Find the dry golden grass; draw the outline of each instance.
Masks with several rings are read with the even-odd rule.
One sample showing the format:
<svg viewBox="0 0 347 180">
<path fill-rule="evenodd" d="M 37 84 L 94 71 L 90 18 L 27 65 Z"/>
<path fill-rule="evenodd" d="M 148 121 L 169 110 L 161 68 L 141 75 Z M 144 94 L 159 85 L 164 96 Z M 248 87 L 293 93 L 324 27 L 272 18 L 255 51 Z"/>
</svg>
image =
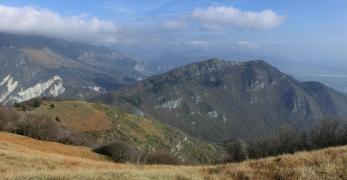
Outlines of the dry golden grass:
<svg viewBox="0 0 347 180">
<path fill-rule="evenodd" d="M 310 152 L 302 152 L 291 155 L 285 155 L 274 157 L 257 160 L 253 160 L 240 163 L 231 164 L 206 168 L 204 170 L 211 178 L 216 177 L 222 179 L 306 179 L 318 180 L 321 179 L 347 179 L 347 146 L 331 148 Z"/>
<path fill-rule="evenodd" d="M 57 143 L 40 141 L 20 136 L 7 133 L 0 133 L 0 179 L 174 179 L 178 180 L 191 179 L 298 179 L 347 179 L 347 146 L 334 148 L 311 152 L 303 152 L 292 155 L 286 155 L 258 160 L 247 161 L 242 163 L 238 163 L 222 165 L 210 166 L 139 166 L 127 164 L 117 164 L 110 162 L 103 157 L 95 154 L 88 149 L 83 147 L 69 146 Z"/>
<path fill-rule="evenodd" d="M 1 132 L 0 135 L 0 179 L 84 179 L 154 179 L 175 179 L 178 170 L 172 171 L 174 169 L 180 169 L 180 172 L 185 173 L 185 168 L 181 169 L 180 165 L 176 167 L 162 166 L 138 166 L 123 164 L 119 164 L 113 163 L 105 159 L 105 157 L 97 155 L 87 148 L 83 147 L 69 146 L 53 142 L 39 141 L 27 137 Z M 188 169 L 193 169 L 193 167 L 189 167 Z"/>
<path fill-rule="evenodd" d="M 0 144 L 1 150 L 12 150 L 20 152 L 23 152 L 24 150 L 41 153 L 48 153 L 58 155 L 66 155 L 66 156 L 82 158 L 94 160 L 101 160 L 99 161 L 105 160 L 105 157 L 94 153 L 88 148 L 84 147 L 72 146 L 64 145 L 59 143 L 46 141 L 41 141 L 30 138 L 9 133 L 1 132 L 0 135 Z"/>
</svg>

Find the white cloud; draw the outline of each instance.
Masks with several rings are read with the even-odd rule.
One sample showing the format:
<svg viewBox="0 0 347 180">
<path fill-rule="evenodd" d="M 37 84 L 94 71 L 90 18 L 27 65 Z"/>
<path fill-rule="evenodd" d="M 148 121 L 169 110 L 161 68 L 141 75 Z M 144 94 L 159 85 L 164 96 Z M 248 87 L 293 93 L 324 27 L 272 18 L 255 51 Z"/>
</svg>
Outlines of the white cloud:
<svg viewBox="0 0 347 180">
<path fill-rule="evenodd" d="M 203 8 L 194 9 L 191 15 L 191 18 L 199 23 L 203 28 L 211 30 L 234 27 L 242 28 L 257 29 L 262 29 L 273 28 L 280 25 L 284 21 L 284 16 L 278 15 L 277 13 L 270 9 L 258 12 L 248 11 L 243 11 L 234 7 L 220 6 L 212 6 L 207 8 L 201 9 Z"/>
<path fill-rule="evenodd" d="M 208 44 L 208 42 L 199 40 L 194 40 L 192 41 L 187 41 L 186 43 L 187 45 L 198 46 L 207 46 Z"/>
<path fill-rule="evenodd" d="M 183 29 L 187 27 L 187 22 L 183 20 L 167 20 L 169 21 L 165 21 L 163 24 L 163 28 L 164 27 L 168 29 Z"/>
<path fill-rule="evenodd" d="M 64 38 L 94 42 L 111 43 L 116 42 L 115 34 L 118 30 L 115 24 L 109 21 L 101 20 L 95 17 L 89 17 L 84 15 L 68 16 L 63 16 L 55 12 L 46 9 L 31 7 L 33 6 L 17 7 L 13 7 L 0 5 L 0 31 L 10 32 L 14 33 L 33 34 L 50 36 L 60 38 Z"/>
<path fill-rule="evenodd" d="M 236 42 L 237 45 L 241 47 L 248 48 L 257 48 L 261 47 L 257 44 L 252 42 L 246 41 L 240 41 Z"/>
</svg>

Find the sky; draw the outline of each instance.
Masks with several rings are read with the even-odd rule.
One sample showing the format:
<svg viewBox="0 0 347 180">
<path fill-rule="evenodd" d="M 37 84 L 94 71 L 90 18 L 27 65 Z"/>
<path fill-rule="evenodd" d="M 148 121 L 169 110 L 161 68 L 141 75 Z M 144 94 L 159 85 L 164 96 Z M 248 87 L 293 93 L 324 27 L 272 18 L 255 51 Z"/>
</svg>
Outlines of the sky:
<svg viewBox="0 0 347 180">
<path fill-rule="evenodd" d="M 153 58 L 166 53 L 188 53 L 205 54 L 205 56 L 227 56 L 231 54 L 249 54 L 270 57 L 275 57 L 297 61 L 338 62 L 347 62 L 347 0 L 331 0 L 327 1 L 309 0 L 204 0 L 197 1 L 189 0 L 111 0 L 73 0 L 48 1 L 44 0 L 31 1 L 23 0 L 0 0 L 0 31 L 25 34 L 36 34 L 106 45 L 116 47 L 139 58 Z"/>
</svg>

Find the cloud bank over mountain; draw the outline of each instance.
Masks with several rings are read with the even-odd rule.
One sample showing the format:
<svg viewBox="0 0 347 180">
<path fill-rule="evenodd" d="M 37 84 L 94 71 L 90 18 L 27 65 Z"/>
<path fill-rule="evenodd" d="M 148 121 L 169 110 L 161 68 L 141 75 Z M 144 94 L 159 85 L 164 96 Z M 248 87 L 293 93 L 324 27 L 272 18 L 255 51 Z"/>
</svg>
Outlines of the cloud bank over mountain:
<svg viewBox="0 0 347 180">
<path fill-rule="evenodd" d="M 257 12 L 258 11 L 243 11 L 235 7 L 231 6 L 211 6 L 204 8 L 196 8 L 191 11 L 187 16 L 187 14 L 180 18 L 173 20 L 164 21 L 163 25 L 165 28 L 174 29 L 183 29 L 188 27 L 193 24 L 198 24 L 199 27 L 204 30 L 220 30 L 232 28 L 252 29 L 254 30 L 267 29 L 274 28 L 278 26 L 285 20 L 285 16 L 277 14 L 276 12 L 270 9 L 265 10 Z"/>
<path fill-rule="evenodd" d="M 70 39 L 77 40 L 82 40 L 95 41 L 109 43 L 113 43 L 117 41 L 116 34 L 118 29 L 114 22 L 102 20 L 96 17 L 90 17 L 84 14 L 69 16 L 63 16 L 58 13 L 46 9 L 29 6 L 19 7 L 13 7 L 0 5 L 0 31 L 16 33 L 44 35 L 53 37 Z"/>
<path fill-rule="evenodd" d="M 259 2 L 255 0 L 245 1 L 237 0 L 233 1 L 221 0 L 180 1 L 164 0 L 149 3 L 141 0 L 127 1 L 87 1 L 77 0 L 63 5 L 57 2 L 37 1 L 30 4 L 20 1 L 1 1 L 0 8 L 0 31 L 24 34 L 34 34 L 67 39 L 71 41 L 77 40 L 95 44 L 101 44 L 114 47 L 134 57 L 138 57 L 143 60 L 153 59 L 154 56 L 168 57 L 170 53 L 175 54 L 188 54 L 179 51 L 182 49 L 190 53 L 205 54 L 210 57 L 229 58 L 239 58 L 239 56 L 222 55 L 223 53 L 234 54 L 246 53 L 258 58 L 274 56 L 299 61 L 335 59 L 339 61 L 345 61 L 347 54 L 345 50 L 346 43 L 344 38 L 347 31 L 346 14 L 342 7 L 346 7 L 346 1 L 332 3 L 330 1 L 313 4 L 309 2 L 284 2 L 275 4 L 269 0 Z M 338 14 L 326 12 L 339 12 Z"/>
<path fill-rule="evenodd" d="M 115 21 L 103 20 L 94 16 L 87 15 L 87 13 L 82 13 L 75 15 L 70 15 L 66 16 L 54 11 L 48 9 L 31 6 L 24 6 L 20 7 L 0 5 L 0 31 L 27 34 L 34 34 L 67 39 L 78 40 L 100 43 L 116 43 L 120 41 L 131 41 L 131 38 L 140 38 L 134 34 L 143 34 L 144 32 L 148 34 L 163 34 L 168 29 L 180 29 L 191 28 L 194 24 L 198 24 L 198 29 L 210 30 L 219 30 L 231 28 L 258 29 L 267 29 L 279 26 L 284 21 L 284 16 L 278 14 L 272 10 L 266 10 L 258 12 L 252 11 L 243 11 L 232 6 L 211 6 L 204 8 L 196 8 L 186 14 L 183 14 L 181 18 L 164 20 L 164 22 L 157 22 L 153 25 L 149 26 L 143 25 L 136 25 L 136 31 L 131 35 L 127 35 L 127 29 L 132 28 L 134 25 L 117 25 Z"/>
</svg>

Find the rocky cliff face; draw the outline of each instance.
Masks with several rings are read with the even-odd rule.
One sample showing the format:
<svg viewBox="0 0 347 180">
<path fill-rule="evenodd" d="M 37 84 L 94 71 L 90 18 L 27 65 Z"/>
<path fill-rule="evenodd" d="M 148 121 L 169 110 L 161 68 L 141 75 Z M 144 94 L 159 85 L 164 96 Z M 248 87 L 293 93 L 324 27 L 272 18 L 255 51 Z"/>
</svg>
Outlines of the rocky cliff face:
<svg viewBox="0 0 347 180">
<path fill-rule="evenodd" d="M 11 74 L 8 74 L 2 81 L 0 85 L 0 87 L 2 91 L 0 98 L 0 102 L 5 104 L 9 102 L 20 102 L 24 101 L 29 100 L 36 97 L 45 96 L 56 97 L 64 93 L 66 89 L 65 88 L 63 84 L 64 83 L 61 77 L 59 76 L 55 76 L 48 80 L 41 83 L 38 83 L 26 89 L 25 90 L 19 81 L 14 80 L 14 79 Z"/>
<path fill-rule="evenodd" d="M 37 36 L 19 35 L 0 33 L 0 103 L 4 104 L 23 101 L 40 96 L 59 96 L 73 98 L 82 98 L 82 99 L 106 92 L 137 81 L 137 80 L 142 79 L 147 75 L 140 63 L 118 52 L 102 46 L 96 46 L 83 43 L 71 42 Z"/>
<path fill-rule="evenodd" d="M 285 74 L 263 61 L 236 62 L 213 59 L 193 64 L 179 68 L 167 73 L 149 78 L 134 85 L 123 88 L 104 97 L 104 101 L 124 108 L 135 113 L 149 116 L 180 129 L 191 135 L 207 140 L 216 142 L 239 136 L 243 138 L 274 132 L 284 124 L 290 124 L 301 129 L 308 129 L 318 122 L 322 118 L 329 116 L 347 116 L 347 99 L 346 95 L 339 93 L 328 87 L 316 82 L 300 82 Z"/>
</svg>

